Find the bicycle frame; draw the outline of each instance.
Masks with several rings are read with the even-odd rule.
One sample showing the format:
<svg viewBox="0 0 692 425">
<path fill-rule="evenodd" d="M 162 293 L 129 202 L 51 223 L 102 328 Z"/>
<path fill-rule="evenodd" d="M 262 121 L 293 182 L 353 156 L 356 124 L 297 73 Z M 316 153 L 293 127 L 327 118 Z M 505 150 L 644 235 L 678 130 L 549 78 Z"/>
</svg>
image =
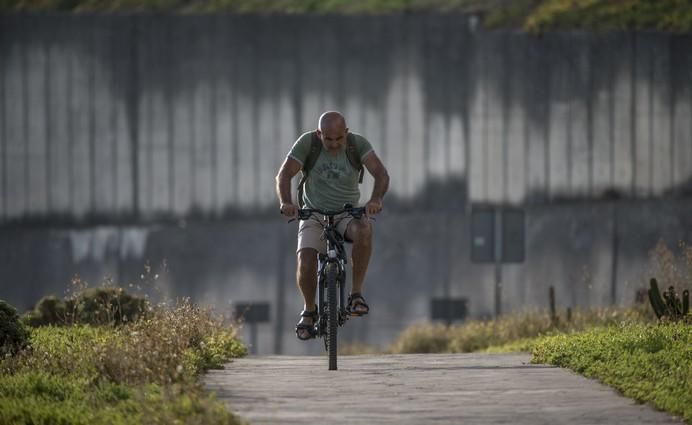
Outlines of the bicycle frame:
<svg viewBox="0 0 692 425">
<path fill-rule="evenodd" d="M 317 273 L 318 281 L 318 300 L 317 304 L 319 315 L 317 326 L 317 336 L 322 337 L 326 332 L 325 313 L 326 301 L 325 291 L 327 287 L 325 268 L 328 263 L 336 263 L 338 270 L 338 274 L 337 285 L 339 293 L 339 299 L 338 322 L 339 326 L 343 325 L 349 317 L 345 304 L 345 278 L 347 261 L 343 239 L 336 230 L 333 214 L 326 216 L 326 224 L 323 231 L 323 237 L 326 243 L 326 254 L 318 254 L 318 269 Z"/>
<path fill-rule="evenodd" d="M 316 336 L 324 339 L 325 348 L 328 353 L 329 363 L 329 370 L 337 370 L 337 329 L 345 324 L 350 315 L 345 304 L 345 289 L 347 257 L 344 245 L 344 238 L 336 231 L 335 217 L 344 213 L 356 219 L 363 217 L 365 213 L 365 208 L 354 208 L 347 203 L 342 211 L 326 212 L 315 209 L 298 209 L 298 219 L 307 220 L 316 215 L 323 217 L 323 239 L 326 245 L 326 254 L 318 254 L 318 268 L 317 272 L 318 288 L 318 296 L 317 305 L 318 319 L 314 326 Z"/>
</svg>

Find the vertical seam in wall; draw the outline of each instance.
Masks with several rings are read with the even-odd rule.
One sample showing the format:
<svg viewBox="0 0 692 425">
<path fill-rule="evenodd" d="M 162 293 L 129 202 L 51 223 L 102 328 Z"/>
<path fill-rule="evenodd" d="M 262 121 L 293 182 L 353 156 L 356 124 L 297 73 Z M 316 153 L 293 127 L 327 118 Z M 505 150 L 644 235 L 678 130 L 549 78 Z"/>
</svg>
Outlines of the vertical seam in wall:
<svg viewBox="0 0 692 425">
<path fill-rule="evenodd" d="M 509 192 L 508 187 L 509 183 L 509 138 L 510 110 L 510 98 L 512 90 L 512 80 L 507 72 L 502 73 L 504 79 L 502 101 L 502 124 L 503 128 L 502 135 L 502 197 L 501 202 L 506 203 L 509 199 Z M 511 62 L 509 59 L 508 36 L 505 32 L 502 37 L 502 53 L 503 69 L 509 69 Z"/>
<path fill-rule="evenodd" d="M 550 140 L 551 126 L 551 99 L 553 76 L 553 69 L 548 61 L 545 68 L 547 72 L 546 78 L 547 82 L 545 92 L 545 102 L 543 106 L 545 115 L 544 124 L 544 169 L 545 199 L 550 201 L 552 197 L 551 192 L 550 179 L 550 157 L 551 145 Z"/>
<path fill-rule="evenodd" d="M 0 162 L 0 185 L 2 192 L 2 217 L 5 221 L 8 217 L 7 198 L 7 176 L 8 172 L 7 149 L 7 127 L 6 104 L 6 72 L 0 72 Z M 0 69 L 9 69 L 8 65 L 5 63 L 7 55 L 5 53 L 7 49 L 6 43 L 4 35 L 6 26 L 5 22 L 7 18 L 5 15 L 0 15 L 0 20 L 3 30 L 0 30 L 1 37 L 0 38 Z"/>
<path fill-rule="evenodd" d="M 522 120 L 523 128 L 523 156 L 524 166 L 523 183 L 524 193 L 522 197 L 522 203 L 526 202 L 527 196 L 530 192 L 529 166 L 530 160 L 530 139 L 529 128 L 530 114 L 528 106 L 532 95 L 533 81 L 532 76 L 522 75 L 522 81 L 524 81 L 521 94 L 524 117 Z M 522 58 L 528 62 L 523 70 L 530 69 L 533 58 L 530 55 L 530 39 L 527 39 L 526 36 L 522 36 L 523 41 Z"/>
<path fill-rule="evenodd" d="M 573 193 L 574 186 L 573 171 L 574 173 L 573 160 L 574 141 L 573 132 L 573 117 L 575 100 L 570 91 L 572 91 L 574 86 L 570 86 L 563 73 L 560 76 L 561 85 L 560 89 L 569 96 L 569 100 L 567 103 L 567 122 L 565 127 L 567 144 L 566 149 L 567 156 L 566 160 L 567 170 L 567 194 Z M 577 74 L 576 76 L 575 67 L 579 65 L 570 63 L 570 59 L 566 59 L 567 67 L 565 73 L 569 76 L 571 75 L 576 80 Z"/>
<path fill-rule="evenodd" d="M 426 136 L 422 142 L 422 147 L 423 179 L 425 184 L 430 182 L 431 174 L 430 168 L 431 156 L 431 151 L 430 122 L 431 119 L 429 95 L 428 93 L 423 102 L 423 134 Z M 414 44 L 418 51 L 416 56 L 420 55 L 422 60 L 421 69 L 417 71 L 423 74 L 422 81 L 429 76 L 429 71 L 431 67 L 429 58 L 427 54 L 431 48 L 429 35 L 428 20 L 423 18 L 422 29 L 422 36 L 417 38 L 422 45 L 415 44 L 414 38 L 407 38 L 410 48 Z M 429 190 L 424 196 L 428 205 L 433 201 L 432 197 L 435 195 Z M 411 75 L 407 75 L 406 82 L 407 95 L 409 95 L 410 83 Z M 404 171 L 408 166 L 408 162 L 404 162 Z M 409 67 L 412 67 L 411 58 L 409 58 Z M 405 117 L 406 122 L 410 122 L 408 116 Z M 409 146 L 409 140 L 407 140 L 405 145 Z M 439 54 L 438 50 L 435 54 Z M 410 24 L 415 26 L 415 23 Z"/>
<path fill-rule="evenodd" d="M 689 124 L 688 129 L 689 133 L 687 133 L 692 135 L 692 82 L 688 81 L 687 87 L 689 116 L 688 123 Z M 692 144 L 688 144 L 688 157 L 687 168 L 688 172 L 692 171 L 692 148 Z M 687 65 L 692 68 L 692 55 L 688 49 L 687 58 L 688 58 Z M 689 176 L 689 183 L 688 190 L 692 190 L 692 176 Z"/>
<path fill-rule="evenodd" d="M 174 102 L 173 89 L 174 85 L 172 80 L 174 76 L 173 71 L 172 49 L 167 49 L 163 54 L 163 60 L 165 65 L 164 88 L 166 108 L 167 144 L 167 157 L 168 167 L 167 171 L 168 189 L 168 201 L 170 212 L 176 211 L 176 204 L 175 200 L 176 196 L 175 186 L 176 182 L 175 177 L 175 155 L 176 151 L 175 147 Z M 163 30 L 167 40 L 176 44 L 177 40 L 173 40 L 174 36 L 171 31 L 172 19 L 178 19 L 171 17 L 164 21 L 164 28 Z"/>
<path fill-rule="evenodd" d="M 6 80 L 5 76 L 8 72 L 0 72 L 0 165 L 0 190 L 2 190 L 2 218 L 6 221 L 8 217 L 7 198 L 7 176 L 8 172 L 7 149 L 7 127 L 6 104 Z M 6 34 L 6 27 L 7 15 L 0 14 L 0 22 L 2 25 L 0 28 L 0 69 L 8 70 L 6 50 L 8 50 L 5 34 Z"/>
<path fill-rule="evenodd" d="M 195 83 L 188 81 L 187 87 L 189 99 L 189 118 L 190 122 L 189 131 L 189 141 L 190 161 L 191 171 L 190 175 L 191 181 L 190 189 L 189 193 L 188 214 L 197 207 L 197 198 L 200 194 L 197 194 L 197 175 L 196 170 L 197 158 L 196 123 L 196 102 Z M 185 37 L 186 41 L 185 46 L 189 53 L 193 46 L 190 34 Z M 196 78 L 197 67 L 193 66 L 191 72 L 192 78 Z M 188 21 L 188 31 L 191 32 L 189 27 L 190 23 Z M 189 61 L 189 57 L 186 59 Z"/>
<path fill-rule="evenodd" d="M 488 171 L 489 165 L 489 148 L 488 131 L 489 133 L 488 111 L 489 107 L 488 102 L 488 80 L 487 76 L 488 64 L 488 49 L 482 41 L 481 55 L 482 83 L 482 135 L 483 157 L 482 163 L 483 169 L 483 198 L 485 202 L 489 202 L 489 175 Z"/>
<path fill-rule="evenodd" d="M 387 139 L 387 127 L 388 123 L 387 116 L 387 108 L 385 96 L 379 96 L 378 102 L 379 110 L 381 117 L 381 148 L 382 160 L 386 163 L 388 159 Z M 386 37 L 387 33 L 384 29 L 386 28 L 386 22 L 377 22 L 384 19 L 381 17 L 374 17 L 373 20 L 375 21 L 377 30 L 380 36 L 378 39 L 381 40 Z M 377 45 L 381 50 L 382 44 Z M 374 59 L 372 63 L 378 63 Z M 376 74 L 375 71 L 369 74 Z M 377 58 L 382 58 L 383 54 Z"/>
<path fill-rule="evenodd" d="M 211 185 L 212 187 L 211 208 L 214 214 L 218 214 L 220 209 L 219 204 L 218 188 L 217 159 L 218 130 L 217 126 L 218 122 L 217 118 L 218 104 L 218 89 L 219 61 L 218 54 L 213 54 L 220 50 L 217 48 L 211 50 L 208 46 L 205 50 L 211 57 L 211 82 L 212 90 L 210 98 L 210 148 L 211 170 Z M 218 33 L 219 29 L 218 20 L 220 19 L 218 15 L 213 15 L 207 19 L 212 19 L 211 27 L 212 29 L 214 47 L 218 46 Z M 212 41 L 207 41 L 211 45 Z"/>
<path fill-rule="evenodd" d="M 253 187 L 250 189 L 253 194 L 253 206 L 258 209 L 260 205 L 260 190 L 258 190 L 258 185 L 261 180 L 260 157 L 260 145 L 259 140 L 255 140 L 252 144 L 252 149 L 254 170 L 254 180 L 252 183 Z M 253 71 L 251 76 L 252 80 L 253 93 L 260 93 L 261 89 L 259 70 L 260 69 L 258 55 L 252 54 L 252 63 Z M 262 44 L 261 34 L 263 33 L 265 23 L 259 18 L 255 18 L 255 28 L 259 27 L 260 31 L 253 31 L 253 43 L 254 51 L 260 51 Z M 260 114 L 260 96 L 252 96 L 252 118 L 253 128 L 257 131 L 260 125 L 259 112 Z"/>
<path fill-rule="evenodd" d="M 336 66 L 336 84 L 335 93 L 336 101 L 334 106 L 336 110 L 345 113 L 346 102 L 344 100 L 344 78 L 343 66 Z M 340 35 L 342 35 L 342 31 L 333 29 L 331 33 L 333 38 L 336 42 L 334 47 L 337 52 L 337 54 L 344 50 L 343 47 L 344 43 Z M 340 28 L 344 25 L 339 25 L 336 21 L 333 28 Z M 269 31 L 271 34 L 272 29 L 271 25 Z M 348 19 L 348 17 L 344 17 L 343 19 Z"/>
<path fill-rule="evenodd" d="M 587 122 L 587 150 L 588 184 L 587 193 L 589 197 L 594 196 L 594 162 L 595 158 L 594 151 L 594 126 L 593 109 L 595 105 L 594 80 L 593 72 L 594 60 L 593 43 L 588 41 L 587 46 L 588 50 L 587 73 L 587 88 L 586 92 L 587 96 L 586 100 Z"/>
<path fill-rule="evenodd" d="M 158 71 L 158 65 L 157 61 L 159 52 L 154 53 L 156 38 L 151 26 L 148 27 L 146 41 L 146 57 L 149 65 L 143 68 L 146 69 L 148 79 L 145 87 L 142 91 L 146 91 L 146 135 L 145 146 L 147 181 L 147 191 L 144 196 L 147 202 L 147 213 L 151 215 L 156 212 L 155 210 L 154 195 L 155 191 L 154 180 L 154 154 L 156 147 L 154 135 L 154 120 L 155 114 L 154 97 L 155 91 L 151 86 L 155 78 L 154 73 Z"/>
<path fill-rule="evenodd" d="M 450 68 L 445 70 L 443 82 L 444 94 L 444 140 L 445 142 L 444 157 L 445 177 L 448 179 L 452 178 L 452 143 L 451 132 L 452 98 L 456 101 L 455 92 L 450 80 L 451 68 L 451 64 L 454 64 L 453 57 L 450 57 L 449 48 L 446 49 L 447 60 L 451 62 Z M 450 32 L 449 21 L 445 18 L 443 29 L 444 39 L 451 39 L 456 40 Z M 448 242 L 446 246 L 450 246 Z M 449 231 L 446 235 L 449 236 Z"/>
<path fill-rule="evenodd" d="M 46 153 L 45 160 L 46 170 L 45 191 L 46 213 L 49 214 L 52 212 L 51 203 L 51 183 L 53 180 L 51 174 L 52 174 L 51 159 L 51 106 L 52 108 L 51 99 L 50 68 L 50 45 L 46 42 L 45 50 L 44 73 L 44 86 L 46 98 L 44 102 L 45 124 L 45 145 Z"/>
<path fill-rule="evenodd" d="M 92 22 L 89 29 L 88 50 L 88 70 L 89 74 L 88 87 L 89 132 L 89 163 L 90 187 L 89 191 L 90 195 L 90 215 L 93 215 L 97 209 L 96 206 L 96 140 L 95 117 L 96 113 L 95 108 L 95 75 L 96 61 L 95 57 L 96 51 L 95 40 L 96 26 Z"/>
<path fill-rule="evenodd" d="M 655 81 L 655 71 L 656 63 L 655 56 L 649 52 L 648 102 L 649 106 L 648 110 L 649 114 L 648 138 L 649 142 L 649 156 L 648 160 L 649 170 L 649 196 L 653 197 L 655 192 L 654 183 L 654 174 L 655 170 L 654 165 L 654 127 L 656 122 L 654 96 L 653 89 Z"/>
<path fill-rule="evenodd" d="M 609 112 L 608 127 L 610 147 L 610 166 L 609 175 L 610 187 L 614 189 L 615 187 L 615 169 L 616 165 L 615 156 L 615 126 L 614 122 L 615 116 L 615 69 L 614 65 L 610 62 L 607 73 L 608 79 L 609 96 L 608 100 L 609 104 Z"/>
<path fill-rule="evenodd" d="M 139 92 L 140 76 L 139 18 L 135 14 L 131 18 L 131 33 L 129 45 L 130 63 L 130 67 L 129 71 L 130 77 L 128 95 L 127 113 L 128 119 L 128 131 L 130 146 L 130 163 L 132 191 L 131 195 L 132 199 L 132 210 L 135 217 L 137 218 L 141 217 L 141 212 L 139 195 L 141 186 L 141 180 L 139 168 L 140 149 L 140 130 L 139 126 L 140 114 L 140 96 Z"/>
<path fill-rule="evenodd" d="M 74 47 L 67 50 L 67 62 L 66 85 L 66 99 L 65 99 L 67 115 L 66 120 L 66 128 L 68 148 L 68 193 L 69 207 L 74 213 L 75 198 L 74 189 L 75 181 L 74 158 L 75 153 L 74 132 L 74 116 L 72 112 L 73 104 L 73 83 L 74 63 L 75 57 Z M 72 35 L 74 26 L 70 24 L 68 32 Z M 69 16 L 68 21 L 73 20 Z"/>
<path fill-rule="evenodd" d="M 673 189 L 676 182 L 676 164 L 675 160 L 676 148 L 675 121 L 676 123 L 676 109 L 675 74 L 673 64 L 673 51 L 674 35 L 668 35 L 668 69 L 669 73 L 668 77 L 669 83 L 669 104 L 670 118 L 669 122 L 670 154 L 670 173 L 669 188 Z"/>
<path fill-rule="evenodd" d="M 112 200 L 113 210 L 120 215 L 119 202 L 119 167 L 119 142 L 118 119 L 119 115 L 118 102 L 114 100 L 110 107 L 110 121 L 111 141 L 112 145 L 111 152 L 112 156 L 111 161 L 111 165 L 113 169 L 112 192 Z M 114 38 L 111 34 L 109 49 L 112 55 L 110 65 L 110 85 L 113 93 L 122 93 L 118 78 L 120 74 L 118 71 L 119 61 L 114 58 L 118 58 L 116 46 L 121 37 Z M 119 24 L 120 18 L 112 18 L 109 30 L 112 34 L 119 34 Z"/>
<path fill-rule="evenodd" d="M 228 27 L 230 28 L 229 34 L 231 43 L 236 49 L 232 51 L 231 61 L 230 66 L 230 83 L 231 91 L 230 108 L 231 132 L 232 166 L 233 192 L 231 196 L 232 202 L 236 205 L 240 205 L 240 195 L 241 191 L 239 179 L 239 160 L 238 156 L 239 152 L 238 139 L 238 120 L 237 116 L 238 106 L 238 86 L 237 59 L 239 56 L 237 51 L 238 46 L 235 40 L 233 31 L 238 27 L 234 23 Z M 228 18 L 236 21 L 239 18 Z"/>
<path fill-rule="evenodd" d="M 31 212 L 30 205 L 31 190 L 30 185 L 30 152 L 29 147 L 30 143 L 29 132 L 29 117 L 30 113 L 29 102 L 28 77 L 28 46 L 23 46 L 20 52 L 22 67 L 22 95 L 23 99 L 22 106 L 22 110 L 23 114 L 22 119 L 23 132 L 24 154 L 23 193 L 24 207 L 22 213 L 27 214 Z"/>
<path fill-rule="evenodd" d="M 368 77 L 366 71 L 366 67 L 367 59 L 360 58 L 358 62 L 359 80 L 360 84 L 358 88 L 359 89 L 359 93 L 357 97 L 358 101 L 358 109 L 360 113 L 359 121 L 363 132 L 365 134 L 367 117 L 367 110 L 366 110 L 368 103 L 365 99 L 370 92 L 368 90 Z M 370 17 L 363 17 L 362 19 L 370 23 L 372 18 Z M 352 27 L 347 32 L 355 31 Z M 354 26 L 354 21 L 351 21 L 351 26 Z M 371 33 L 370 27 L 366 32 Z M 382 146 L 381 140 L 377 145 Z"/>
<path fill-rule="evenodd" d="M 636 197 L 636 193 L 637 169 L 636 164 L 637 158 L 636 145 L 637 141 L 636 132 L 636 110 L 637 88 L 636 80 L 637 76 L 637 43 L 636 34 L 632 33 L 630 37 L 631 51 L 631 66 L 630 95 L 630 166 L 631 170 L 630 195 L 632 198 Z"/>
<path fill-rule="evenodd" d="M 404 93 L 402 105 L 402 114 L 408 126 L 410 122 L 409 117 L 411 97 L 410 88 L 410 80 L 412 77 L 412 61 L 414 53 L 414 49 L 412 45 L 413 41 L 413 37 L 408 37 L 409 31 L 404 31 L 402 38 L 407 54 L 407 62 L 404 67 L 405 71 L 403 80 L 404 82 L 403 87 Z M 404 168 L 408 164 L 409 154 L 409 139 L 408 135 L 409 131 L 404 131 L 402 139 L 402 155 Z M 408 194 L 409 184 L 410 178 L 409 173 L 404 172 L 402 185 L 404 194 Z M 415 23 L 411 22 L 404 15 L 402 24 L 399 28 L 403 27 L 409 30 L 415 27 Z"/>
<path fill-rule="evenodd" d="M 277 163 L 282 164 L 282 155 L 284 154 L 283 141 L 281 135 L 281 123 L 279 119 L 281 107 L 280 101 L 284 99 L 285 94 L 281 89 L 281 87 L 279 75 L 291 75 L 285 68 L 286 64 L 284 59 L 286 52 L 286 44 L 284 39 L 280 38 L 278 45 L 278 54 L 276 60 L 275 72 L 271 72 L 271 80 L 272 92 L 281 94 L 279 98 L 276 102 L 272 102 L 273 108 L 272 112 L 276 119 L 272 120 L 272 136 L 274 140 L 274 144 L 273 148 L 278 160 Z M 281 242 L 283 238 L 283 233 L 281 230 L 277 235 L 279 239 L 278 245 L 280 249 L 279 258 L 283 258 L 283 253 L 281 249 Z M 281 266 L 277 271 L 277 277 L 281 282 L 282 278 Z M 278 325 L 276 331 L 278 336 L 281 330 Z M 279 32 L 280 34 L 287 28 L 282 28 Z M 282 264 L 283 259 L 278 262 Z M 275 351 L 281 351 L 276 349 L 275 344 Z M 277 306 L 277 312 L 280 310 Z"/>
</svg>

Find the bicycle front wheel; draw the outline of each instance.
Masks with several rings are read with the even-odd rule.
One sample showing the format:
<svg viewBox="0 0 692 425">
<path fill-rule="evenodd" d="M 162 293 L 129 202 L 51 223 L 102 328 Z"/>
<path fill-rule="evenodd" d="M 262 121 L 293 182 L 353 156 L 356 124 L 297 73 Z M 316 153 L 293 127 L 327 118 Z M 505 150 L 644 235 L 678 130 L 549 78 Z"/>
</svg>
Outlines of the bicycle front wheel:
<svg viewBox="0 0 692 425">
<path fill-rule="evenodd" d="M 329 362 L 329 370 L 337 370 L 337 340 L 338 318 L 337 282 L 338 272 L 338 266 L 334 263 L 328 263 L 326 267 L 327 299 L 327 347 Z"/>
</svg>

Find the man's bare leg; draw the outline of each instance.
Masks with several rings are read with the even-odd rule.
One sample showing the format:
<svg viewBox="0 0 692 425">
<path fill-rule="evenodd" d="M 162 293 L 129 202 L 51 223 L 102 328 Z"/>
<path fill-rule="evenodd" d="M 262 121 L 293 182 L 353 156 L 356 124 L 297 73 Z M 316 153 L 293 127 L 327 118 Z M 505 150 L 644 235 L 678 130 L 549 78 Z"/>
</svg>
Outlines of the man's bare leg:
<svg viewBox="0 0 692 425">
<path fill-rule="evenodd" d="M 315 297 L 317 286 L 317 251 L 312 248 L 302 248 L 297 255 L 297 285 L 304 299 L 304 310 L 311 311 L 316 311 L 315 301 Z M 313 324 L 313 319 L 308 317 L 302 317 L 299 323 L 309 324 Z M 307 337 L 307 331 L 302 329 L 303 336 Z"/>
<path fill-rule="evenodd" d="M 372 225 L 366 217 L 360 220 L 352 220 L 349 224 L 346 231 L 346 237 L 353 242 L 352 252 L 353 282 L 351 293 L 361 293 L 363 287 L 364 281 L 372 251 Z M 361 305 L 355 312 L 367 312 L 365 307 Z"/>
</svg>

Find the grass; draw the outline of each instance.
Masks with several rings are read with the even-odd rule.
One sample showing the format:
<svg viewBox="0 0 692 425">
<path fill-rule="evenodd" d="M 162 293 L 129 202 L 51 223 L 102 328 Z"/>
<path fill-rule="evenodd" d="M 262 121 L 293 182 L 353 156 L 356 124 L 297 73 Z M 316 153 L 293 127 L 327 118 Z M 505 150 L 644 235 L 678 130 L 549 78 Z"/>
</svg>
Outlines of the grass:
<svg viewBox="0 0 692 425">
<path fill-rule="evenodd" d="M 594 327 L 625 322 L 646 322 L 654 319 L 647 305 L 634 308 L 610 308 L 574 310 L 568 319 L 566 310 L 560 311 L 554 319 L 549 312 L 527 311 L 509 314 L 492 321 L 471 321 L 458 325 L 447 326 L 439 324 L 425 324 L 413 326 L 403 331 L 388 348 L 387 353 L 404 353 L 475 352 L 487 350 L 496 351 L 509 351 L 513 350 L 528 351 L 530 341 L 541 336 L 562 333 L 571 333 Z"/>
<path fill-rule="evenodd" d="M 543 338 L 533 345 L 532 363 L 546 363 L 567 368 L 591 378 L 594 378 L 621 391 L 624 395 L 640 402 L 649 402 L 659 409 L 682 416 L 687 423 L 692 423 L 692 324 L 681 322 L 675 323 L 647 324 L 630 323 L 607 327 L 599 327 L 573 335 L 557 335 Z"/>
<path fill-rule="evenodd" d="M 223 404 L 204 392 L 197 378 L 206 369 L 217 368 L 230 359 L 245 355 L 246 349 L 237 338 L 234 329 L 224 325 L 209 312 L 186 301 L 181 301 L 174 306 L 156 306 L 146 318 L 121 326 L 100 326 L 78 325 L 58 327 L 46 326 L 30 329 L 30 347 L 17 355 L 0 360 L 0 423 L 63 424 L 213 423 L 238 425 L 239 420 L 225 409 Z"/>
<path fill-rule="evenodd" d="M 0 10 L 38 11 L 101 12 L 111 13 L 116 12 L 231 13 L 325 14 L 342 14 L 443 13 L 478 13 L 483 16 L 486 25 L 493 28 L 521 28 L 533 32 L 580 29 L 596 31 L 611 30 L 651 30 L 681 32 L 692 32 L 692 4 L 687 0 L 457 0 L 191 0 L 0 0 Z"/>
</svg>

